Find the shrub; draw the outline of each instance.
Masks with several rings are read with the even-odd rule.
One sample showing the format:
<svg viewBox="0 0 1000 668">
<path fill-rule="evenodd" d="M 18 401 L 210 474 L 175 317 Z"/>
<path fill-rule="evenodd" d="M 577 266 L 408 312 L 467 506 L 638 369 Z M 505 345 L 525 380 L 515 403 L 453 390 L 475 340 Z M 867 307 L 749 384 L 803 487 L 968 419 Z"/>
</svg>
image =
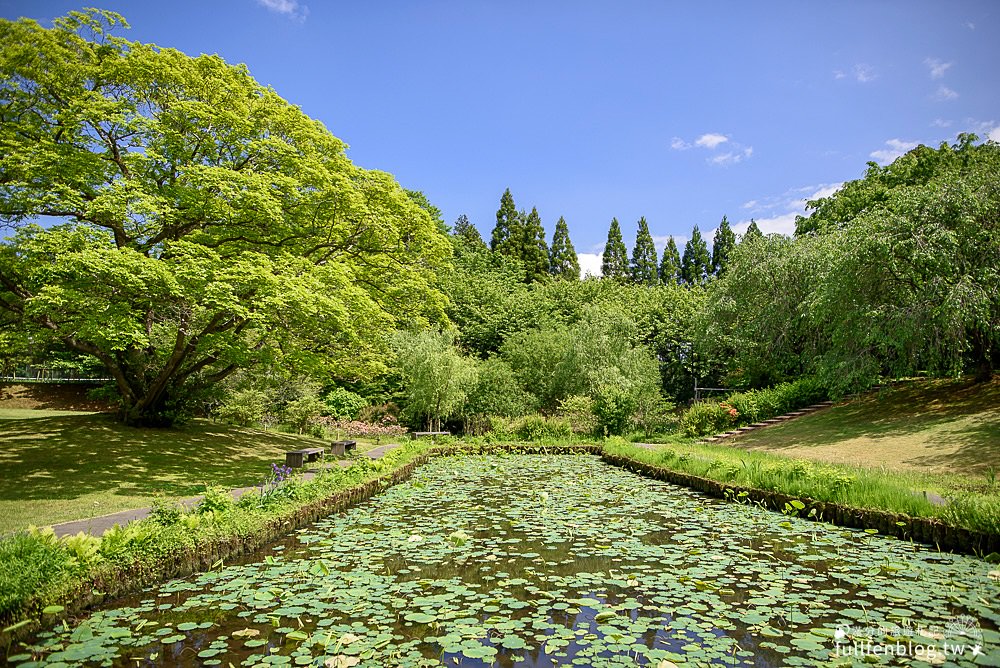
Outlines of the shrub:
<svg viewBox="0 0 1000 668">
<path fill-rule="evenodd" d="M 313 396 L 305 396 L 288 403 L 284 410 L 284 417 L 288 424 L 300 434 L 308 430 L 311 425 L 319 418 L 325 408 L 325 404 L 317 397 Z"/>
<path fill-rule="evenodd" d="M 557 416 L 567 421 L 570 425 L 573 434 L 586 434 L 591 435 L 597 433 L 598 419 L 594 412 L 594 401 L 591 397 L 584 395 L 573 395 L 560 402 Z"/>
<path fill-rule="evenodd" d="M 637 409 L 636 397 L 618 384 L 609 383 L 601 385 L 595 389 L 594 394 L 593 412 L 597 420 L 597 429 L 604 435 L 623 435 L 628 431 L 631 420 Z"/>
<path fill-rule="evenodd" d="M 513 432 L 519 439 L 524 440 L 536 441 L 546 439 L 567 439 L 572 437 L 573 431 L 568 421 L 558 418 L 547 418 L 537 414 L 533 414 L 521 418 L 515 422 Z"/>
<path fill-rule="evenodd" d="M 211 486 L 206 489 L 204 496 L 197 506 L 197 512 L 201 514 L 212 512 L 226 512 L 233 508 L 234 502 L 230 491 L 222 487 L 216 486 Z"/>
<path fill-rule="evenodd" d="M 51 531 L 30 530 L 5 537 L 0 543 L 0 618 L 18 610 L 22 603 L 46 587 L 55 587 L 72 574 L 71 556 Z"/>
<path fill-rule="evenodd" d="M 732 406 L 724 402 L 698 402 L 693 405 L 685 412 L 680 421 L 680 427 L 685 435 L 695 437 L 724 432 L 736 424 L 740 413 Z"/>
<path fill-rule="evenodd" d="M 215 409 L 215 415 L 220 419 L 242 426 L 248 426 L 263 423 L 271 402 L 264 392 L 253 389 L 245 389 L 233 393 L 227 396 L 221 405 Z"/>
<path fill-rule="evenodd" d="M 355 393 L 342 387 L 334 387 L 323 395 L 324 414 L 339 420 L 352 420 L 357 419 L 359 415 L 366 406 L 366 399 Z"/>
</svg>

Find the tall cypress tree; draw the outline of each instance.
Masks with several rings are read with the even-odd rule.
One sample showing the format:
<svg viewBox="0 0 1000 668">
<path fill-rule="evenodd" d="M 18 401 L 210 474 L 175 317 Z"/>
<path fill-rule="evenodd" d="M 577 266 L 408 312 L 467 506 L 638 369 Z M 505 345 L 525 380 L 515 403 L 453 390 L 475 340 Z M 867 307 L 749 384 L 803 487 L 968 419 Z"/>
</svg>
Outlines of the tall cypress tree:
<svg viewBox="0 0 1000 668">
<path fill-rule="evenodd" d="M 741 238 L 739 243 L 743 243 L 752 240 L 763 238 L 763 234 L 758 227 L 755 221 L 752 219 L 748 228 Z"/>
<path fill-rule="evenodd" d="M 522 253 L 523 233 L 523 225 L 521 216 L 515 207 L 514 200 L 508 187 L 502 195 L 499 208 L 496 215 L 496 224 L 491 235 L 490 249 L 501 254 L 520 258 Z"/>
<path fill-rule="evenodd" d="M 564 218 L 560 217 L 556 225 L 550 249 L 550 273 L 556 277 L 571 280 L 578 280 L 580 276 L 580 267 L 577 255 L 569 236 L 568 227 Z"/>
<path fill-rule="evenodd" d="M 486 251 L 487 247 L 479 231 L 469 220 L 465 214 L 461 214 L 456 220 L 453 229 L 452 236 L 461 241 L 467 248 L 477 250 Z"/>
<path fill-rule="evenodd" d="M 614 217 L 609 228 L 607 240 L 602 257 L 602 277 L 622 281 L 628 280 L 629 274 L 627 250 L 624 244 L 619 223 Z"/>
<path fill-rule="evenodd" d="M 712 273 L 717 276 L 722 274 L 725 270 L 736 244 L 736 237 L 729 224 L 725 214 L 714 236 L 712 254 Z"/>
<path fill-rule="evenodd" d="M 692 232 L 692 236 L 686 244 L 681 263 L 682 279 L 690 285 L 702 284 L 707 277 L 711 267 L 711 258 L 704 240 L 696 224 Z"/>
<path fill-rule="evenodd" d="M 659 269 L 659 277 L 663 284 L 678 284 L 682 281 L 681 268 L 681 258 L 673 236 L 671 236 L 667 243 Z"/>
<path fill-rule="evenodd" d="M 531 211 L 527 216 L 522 230 L 524 236 L 522 244 L 522 253 L 521 258 L 524 263 L 526 274 L 525 279 L 528 283 L 542 280 L 549 275 L 549 253 L 544 230 L 537 208 L 533 207 Z"/>
<path fill-rule="evenodd" d="M 638 284 L 653 285 L 658 284 L 657 259 L 657 253 L 645 217 L 639 219 L 635 244 L 633 248 L 630 268 L 632 280 Z"/>
</svg>

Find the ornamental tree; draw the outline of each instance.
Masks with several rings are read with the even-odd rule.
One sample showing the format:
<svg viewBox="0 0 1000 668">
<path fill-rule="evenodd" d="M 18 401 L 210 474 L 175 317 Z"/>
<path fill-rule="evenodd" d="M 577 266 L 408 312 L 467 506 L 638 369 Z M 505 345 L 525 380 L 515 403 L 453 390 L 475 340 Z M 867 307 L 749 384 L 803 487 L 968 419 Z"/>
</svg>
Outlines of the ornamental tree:
<svg viewBox="0 0 1000 668">
<path fill-rule="evenodd" d="M 167 426 L 184 413 L 186 400 L 238 370 L 259 365 L 295 367 L 320 376 L 360 377 L 380 370 L 385 332 L 401 319 L 415 324 L 442 319 L 444 301 L 434 275 L 450 258 L 450 245 L 435 223 L 388 174 L 356 168 L 344 154 L 345 145 L 324 127 L 251 77 L 245 66 L 230 66 L 217 56 L 190 57 L 178 51 L 124 40 L 111 30 L 128 24 L 115 13 L 88 10 L 57 19 L 49 30 L 28 19 L 0 22 L 0 222 L 14 232 L 0 243 L 0 326 L 29 332 L 36 341 L 54 343 L 98 359 L 114 379 L 121 399 L 121 419 L 134 424 Z"/>
</svg>

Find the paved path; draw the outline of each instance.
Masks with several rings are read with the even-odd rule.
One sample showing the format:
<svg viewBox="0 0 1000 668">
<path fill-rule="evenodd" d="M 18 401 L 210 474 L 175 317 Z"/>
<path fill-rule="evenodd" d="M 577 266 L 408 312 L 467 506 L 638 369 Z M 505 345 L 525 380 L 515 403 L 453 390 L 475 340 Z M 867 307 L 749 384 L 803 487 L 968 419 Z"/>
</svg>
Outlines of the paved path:
<svg viewBox="0 0 1000 668">
<path fill-rule="evenodd" d="M 114 526 L 121 525 L 148 517 L 152 513 L 152 508 L 146 508 L 129 510 L 101 516 L 57 524 L 52 526 L 57 536 L 73 535 L 82 532 L 97 536 L 101 535 Z M 361 453 L 372 459 L 379 459 L 387 452 L 400 446 L 396 444 L 386 444 Z M 187 509 L 193 508 L 203 499 L 202 495 L 181 499 L 180 504 Z M 233 500 L 239 500 L 246 492 L 260 488 L 256 486 L 231 489 Z M 310 480 L 316 476 L 316 470 L 307 470 L 302 473 L 303 480 Z M 337 465 L 345 468 L 352 466 L 352 459 L 338 459 Z"/>
</svg>

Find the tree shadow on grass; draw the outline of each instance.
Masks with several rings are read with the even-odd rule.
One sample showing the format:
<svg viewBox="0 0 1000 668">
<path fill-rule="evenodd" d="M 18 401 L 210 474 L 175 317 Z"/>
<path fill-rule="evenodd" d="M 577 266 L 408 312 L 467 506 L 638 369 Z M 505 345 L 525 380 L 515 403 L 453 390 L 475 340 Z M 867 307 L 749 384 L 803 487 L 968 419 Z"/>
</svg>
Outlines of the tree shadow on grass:
<svg viewBox="0 0 1000 668">
<path fill-rule="evenodd" d="M 904 384 L 739 438 L 735 445 L 802 457 L 812 448 L 836 447 L 838 443 L 864 439 L 872 442 L 872 452 L 878 454 L 881 442 L 885 444 L 887 453 L 912 466 L 954 469 L 955 473 L 978 473 L 990 466 L 1000 466 L 1000 380 L 977 384 L 970 381 L 924 381 Z M 920 439 L 921 447 L 910 453 L 905 451 L 906 439 Z M 940 445 L 941 453 L 927 455 L 927 440 Z"/>
<path fill-rule="evenodd" d="M 162 430 L 132 428 L 121 425 L 105 414 L 0 420 L 0 500 L 74 499 L 93 492 L 126 494 L 132 496 L 185 496 L 200 493 L 206 483 L 233 487 L 258 485 L 268 473 L 270 462 L 283 462 L 285 451 L 303 447 L 304 437 L 239 428 L 198 420 L 180 429 Z"/>
</svg>

